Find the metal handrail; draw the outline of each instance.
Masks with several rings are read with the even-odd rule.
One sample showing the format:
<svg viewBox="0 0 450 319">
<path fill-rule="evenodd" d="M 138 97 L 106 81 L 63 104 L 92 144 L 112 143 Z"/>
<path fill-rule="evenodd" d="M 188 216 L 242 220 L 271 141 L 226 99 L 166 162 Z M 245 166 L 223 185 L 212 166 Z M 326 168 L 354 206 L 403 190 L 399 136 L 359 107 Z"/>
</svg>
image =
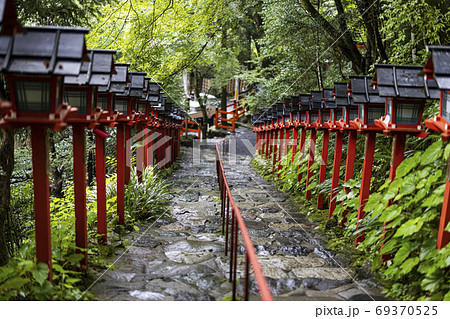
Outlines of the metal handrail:
<svg viewBox="0 0 450 319">
<path fill-rule="evenodd" d="M 219 150 L 218 144 L 216 144 L 216 166 L 217 170 L 221 201 L 222 233 L 225 233 L 225 257 L 228 253 L 228 245 L 230 236 L 230 276 L 229 280 L 233 283 L 233 290 L 232 299 L 236 301 L 236 285 L 237 263 L 238 237 L 238 229 L 240 230 L 246 252 L 245 265 L 245 275 L 244 300 L 249 300 L 249 265 L 251 265 L 262 301 L 272 301 L 273 299 L 268 285 L 266 279 L 263 274 L 262 269 L 257 257 L 256 252 L 247 229 L 243 218 L 239 209 L 234 200 L 226 178 L 224 169 Z M 231 206 L 231 229 L 229 232 L 230 218 L 230 204 Z"/>
</svg>

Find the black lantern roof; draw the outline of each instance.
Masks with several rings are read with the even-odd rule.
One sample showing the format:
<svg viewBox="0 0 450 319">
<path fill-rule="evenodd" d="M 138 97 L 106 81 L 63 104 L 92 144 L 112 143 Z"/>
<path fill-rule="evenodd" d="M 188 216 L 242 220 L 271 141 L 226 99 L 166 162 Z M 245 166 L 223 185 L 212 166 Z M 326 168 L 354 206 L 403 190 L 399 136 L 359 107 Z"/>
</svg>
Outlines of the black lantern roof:
<svg viewBox="0 0 450 319">
<path fill-rule="evenodd" d="M 299 96 L 291 96 L 291 112 L 295 112 L 299 111 L 299 103 L 300 101 Z"/>
<path fill-rule="evenodd" d="M 340 107 L 349 105 L 349 101 L 348 88 L 349 83 L 347 82 L 334 82 L 334 89 L 335 101 L 336 107 Z"/>
<path fill-rule="evenodd" d="M 145 80 L 145 76 L 148 74 L 144 72 L 130 72 L 129 75 L 131 84 L 130 91 L 130 96 L 137 97 L 141 98 L 143 92 Z"/>
<path fill-rule="evenodd" d="M 431 53 L 428 61 L 425 67 L 425 71 L 426 73 L 430 72 L 433 76 L 440 90 L 450 90 L 450 46 L 428 46 L 427 50 Z"/>
<path fill-rule="evenodd" d="M 17 31 L 22 32 L 22 28 L 20 24 L 17 19 L 17 13 L 15 5 L 13 0 L 0 0 L 0 34 L 5 35 L 13 35 Z"/>
<path fill-rule="evenodd" d="M 423 67 L 417 66 L 401 65 L 375 64 L 376 73 L 373 79 L 373 84 L 375 84 L 379 91 L 379 95 L 383 97 L 388 97 L 414 99 L 439 99 L 440 93 L 434 80 L 429 80 L 425 81 L 423 76 L 418 75 L 423 71 Z"/>
<path fill-rule="evenodd" d="M 292 109 L 291 104 L 291 98 L 285 98 L 284 101 L 284 115 L 287 116 L 288 116 Z"/>
<path fill-rule="evenodd" d="M 277 113 L 276 114 L 278 117 L 283 116 L 284 112 L 284 103 L 282 102 L 277 102 L 276 105 L 276 109 Z"/>
<path fill-rule="evenodd" d="M 160 83 L 154 82 L 149 82 L 149 89 L 148 93 L 147 98 L 148 101 L 155 102 L 159 101 L 160 97 L 160 91 L 161 86 Z"/>
<path fill-rule="evenodd" d="M 106 91 L 110 84 L 112 74 L 116 73 L 113 60 L 113 55 L 117 52 L 110 50 L 88 50 L 89 61 L 84 61 L 81 68 L 79 76 L 66 76 L 64 79 L 64 83 L 70 85 L 83 85 L 100 86 L 102 87 L 102 91 Z"/>
<path fill-rule="evenodd" d="M 141 101 L 146 101 L 147 99 L 147 97 L 149 89 L 149 85 L 150 79 L 149 77 L 145 77 L 144 80 L 144 85 L 141 98 Z"/>
<path fill-rule="evenodd" d="M 322 91 L 311 91 L 312 102 L 311 109 L 321 109 L 322 107 Z"/>
<path fill-rule="evenodd" d="M 368 104 L 385 104 L 385 98 L 380 96 L 378 91 L 379 90 L 370 85 L 373 80 L 373 76 L 368 76 L 362 75 L 364 76 L 349 76 L 350 80 L 350 87 L 353 100 L 355 103 Z"/>
<path fill-rule="evenodd" d="M 272 117 L 276 117 L 277 115 L 277 105 L 275 104 L 274 103 L 271 107 L 271 109 Z"/>
<path fill-rule="evenodd" d="M 300 111 L 309 111 L 311 108 L 311 95 L 309 94 L 300 94 Z"/>
<path fill-rule="evenodd" d="M 334 94 L 334 89 L 332 88 L 324 88 L 323 90 L 323 94 L 324 108 L 330 109 L 332 108 L 336 108 L 336 103 L 335 105 L 334 97 L 333 92 Z"/>
<path fill-rule="evenodd" d="M 128 68 L 130 64 L 126 63 L 116 63 L 115 66 L 116 74 L 114 74 L 111 78 L 111 91 L 114 93 L 121 93 L 123 94 L 127 88 L 127 84 L 129 81 L 128 72 Z"/>
<path fill-rule="evenodd" d="M 25 33 L 16 34 L 14 37 L 1 37 L 0 44 L 0 70 L 11 73 L 53 75 L 78 75 L 80 72 L 82 61 L 86 56 L 85 36 L 89 31 L 89 29 L 61 27 L 28 27 Z"/>
</svg>

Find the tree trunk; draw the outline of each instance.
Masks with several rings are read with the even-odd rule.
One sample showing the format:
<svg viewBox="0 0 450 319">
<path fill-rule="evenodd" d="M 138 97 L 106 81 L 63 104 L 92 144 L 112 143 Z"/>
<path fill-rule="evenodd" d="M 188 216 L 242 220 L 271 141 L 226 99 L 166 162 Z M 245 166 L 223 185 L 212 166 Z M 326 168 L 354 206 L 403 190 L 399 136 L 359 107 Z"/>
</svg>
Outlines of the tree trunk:
<svg viewBox="0 0 450 319">
<path fill-rule="evenodd" d="M 221 105 L 220 109 L 223 111 L 226 111 L 227 109 L 227 86 L 223 86 L 221 89 Z"/>
<path fill-rule="evenodd" d="M 349 31 L 345 32 L 348 28 L 345 19 L 339 23 L 339 28 L 343 30 L 336 29 L 332 24 L 327 21 L 311 3 L 309 0 L 300 0 L 301 3 L 306 10 L 325 32 L 329 39 L 330 45 L 335 44 L 345 57 L 352 62 L 352 68 L 358 74 L 366 72 L 367 66 L 365 65 L 363 57 L 356 46 L 356 44 Z M 336 0 L 335 2 L 338 15 L 341 15 L 341 9 L 343 11 L 341 0 Z"/>
<path fill-rule="evenodd" d="M 2 140 L 0 148 L 0 265 L 6 264 L 9 260 L 8 246 L 6 236 L 6 221 L 10 219 L 11 210 L 10 209 L 10 191 L 11 177 L 14 166 L 14 132 L 10 130 L 1 130 L 0 133 Z"/>
<path fill-rule="evenodd" d="M 207 138 L 208 118 L 206 108 L 206 103 L 204 103 L 203 99 L 200 95 L 201 86 L 202 78 L 198 70 L 194 69 L 194 93 L 195 97 L 199 103 L 200 108 L 202 112 L 203 122 L 201 127 L 202 135 L 202 140 L 206 140 Z"/>
</svg>

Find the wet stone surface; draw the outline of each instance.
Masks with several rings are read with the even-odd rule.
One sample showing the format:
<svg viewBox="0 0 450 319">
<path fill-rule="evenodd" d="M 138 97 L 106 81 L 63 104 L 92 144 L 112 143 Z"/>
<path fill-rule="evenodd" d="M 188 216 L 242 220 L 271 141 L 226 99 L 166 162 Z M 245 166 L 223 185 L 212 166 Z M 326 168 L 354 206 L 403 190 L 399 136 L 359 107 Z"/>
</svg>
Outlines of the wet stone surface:
<svg viewBox="0 0 450 319">
<path fill-rule="evenodd" d="M 179 159 L 180 167 L 167 181 L 172 184 L 170 204 L 167 208 L 168 212 L 156 222 L 140 225 L 140 230 L 126 235 L 127 248 L 116 251 L 115 256 L 109 262 L 114 263 L 114 268 L 104 273 L 93 273 L 100 278 L 91 289 L 101 300 L 140 300 L 144 301 L 181 300 L 189 301 L 200 300 L 221 300 L 232 293 L 232 284 L 228 281 L 229 257 L 225 257 L 225 241 L 221 231 L 220 201 L 215 166 L 215 151 L 213 147 L 200 146 L 202 151 L 194 153 L 192 148 L 182 147 L 183 156 Z M 223 156 L 223 162 L 227 178 L 235 200 L 241 211 L 254 244 L 263 271 L 275 300 L 382 300 L 379 289 L 371 282 L 368 272 L 363 276 L 351 269 L 341 257 L 328 249 L 324 237 L 306 217 L 298 213 L 299 208 L 287 195 L 277 190 L 275 186 L 261 178 L 251 166 L 242 139 L 254 139 L 254 134 L 248 129 L 238 127 L 236 135 L 240 139 L 237 144 L 238 156 Z M 244 250 L 241 238 L 238 253 L 238 279 L 243 277 L 244 266 Z M 251 300 L 259 300 L 257 287 L 251 274 L 250 285 Z M 241 279 L 236 291 L 242 296 L 243 290 L 243 280 Z M 209 142 L 215 144 L 218 140 Z"/>
</svg>

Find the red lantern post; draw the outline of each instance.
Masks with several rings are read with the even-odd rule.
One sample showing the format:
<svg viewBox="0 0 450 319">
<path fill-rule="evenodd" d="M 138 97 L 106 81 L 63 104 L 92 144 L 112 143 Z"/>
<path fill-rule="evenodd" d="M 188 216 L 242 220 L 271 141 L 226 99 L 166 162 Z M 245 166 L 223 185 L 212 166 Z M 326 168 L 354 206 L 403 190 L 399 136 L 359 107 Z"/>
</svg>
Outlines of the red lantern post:
<svg viewBox="0 0 450 319">
<path fill-rule="evenodd" d="M 450 57 L 450 47 L 436 46 L 430 46 L 426 49 L 431 53 L 424 69 L 424 72 L 428 80 L 435 80 L 440 91 L 440 110 L 439 115 L 431 119 L 425 120 L 425 125 L 431 129 L 442 133 L 441 137 L 443 141 L 448 141 L 450 136 L 450 132 L 449 128 L 450 124 L 450 72 L 448 68 Z M 437 249 L 441 249 L 447 245 L 450 241 L 450 233 L 444 230 L 450 221 L 450 179 L 449 175 L 450 169 L 450 159 L 449 162 L 446 177 L 446 185 L 441 212 L 440 222 L 438 230 Z"/>
<path fill-rule="evenodd" d="M 114 107 L 118 114 L 116 120 L 117 124 L 116 141 L 116 153 L 117 167 L 116 171 L 117 177 L 117 214 L 119 218 L 118 223 L 121 226 L 124 222 L 124 198 L 125 176 L 125 125 L 132 120 L 131 105 L 129 94 L 129 88 L 126 86 L 129 81 L 128 70 L 129 64 L 121 63 L 116 63 L 115 66 L 116 74 L 111 77 L 111 92 L 115 93 Z"/>
<path fill-rule="evenodd" d="M 385 97 L 385 115 L 380 119 L 375 119 L 375 124 L 383 131 L 384 135 L 393 135 L 393 144 L 390 173 L 390 180 L 395 180 L 396 169 L 403 159 L 406 139 L 406 135 L 413 135 L 419 137 L 425 137 L 428 135 L 424 130 L 421 124 L 421 121 L 425 100 L 431 98 L 435 98 L 436 92 L 429 86 L 429 82 L 418 74 L 422 71 L 422 67 L 410 66 L 402 66 L 377 64 L 376 66 L 376 73 L 373 79 L 373 85 L 378 88 L 380 96 Z"/>
<path fill-rule="evenodd" d="M 67 120 L 70 114 L 77 110 L 63 103 L 63 86 L 64 76 L 77 75 L 80 71 L 82 59 L 86 58 L 86 50 L 84 37 L 88 30 L 84 29 L 48 27 L 28 27 L 25 33 L 18 33 L 13 36 L 3 36 L 0 43 L 2 49 L 0 55 L 3 61 L 0 70 L 6 73 L 6 79 L 10 95 L 12 107 L 6 111 L 0 124 L 2 128 L 10 129 L 27 126 L 31 126 L 32 156 L 33 170 L 36 247 L 37 262 L 44 262 L 50 267 L 49 279 L 52 280 L 52 265 L 48 167 L 48 146 L 47 129 L 60 130 L 67 126 Z M 6 11 L 1 14 L 3 19 Z M 8 26 L 10 21 L 5 21 Z"/>
</svg>

